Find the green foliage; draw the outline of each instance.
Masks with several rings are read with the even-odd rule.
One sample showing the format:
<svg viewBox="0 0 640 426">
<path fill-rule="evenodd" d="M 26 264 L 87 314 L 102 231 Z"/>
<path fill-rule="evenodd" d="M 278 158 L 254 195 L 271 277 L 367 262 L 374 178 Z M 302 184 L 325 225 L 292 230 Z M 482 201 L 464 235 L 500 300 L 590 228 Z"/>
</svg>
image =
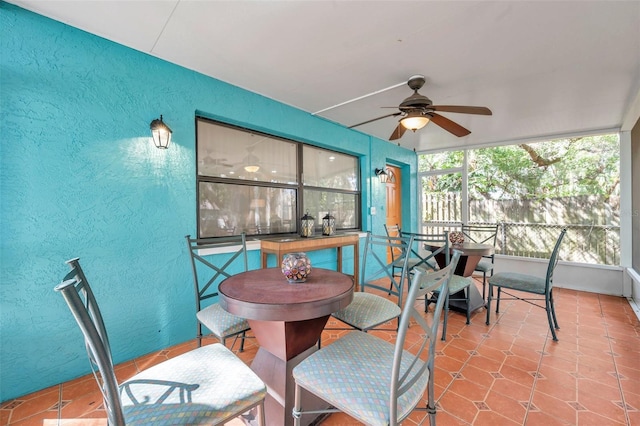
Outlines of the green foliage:
<svg viewBox="0 0 640 426">
<path fill-rule="evenodd" d="M 513 145 L 479 149 L 468 151 L 468 183 L 470 199 L 520 200 L 595 195 L 605 201 L 612 196 L 619 195 L 619 142 L 617 134 L 611 134 L 567 139 L 562 139 L 530 144 Z M 419 171 L 445 170 L 462 166 L 464 151 L 454 151 L 444 153 L 421 155 L 419 161 Z M 427 192 L 457 192 L 461 190 L 461 173 L 450 173 L 429 177 L 423 180 L 423 189 Z"/>
<path fill-rule="evenodd" d="M 464 151 L 448 151 L 439 153 L 420 155 L 418 162 L 418 168 L 419 172 L 425 172 L 437 170 L 443 170 L 462 167 L 464 155 Z"/>
</svg>

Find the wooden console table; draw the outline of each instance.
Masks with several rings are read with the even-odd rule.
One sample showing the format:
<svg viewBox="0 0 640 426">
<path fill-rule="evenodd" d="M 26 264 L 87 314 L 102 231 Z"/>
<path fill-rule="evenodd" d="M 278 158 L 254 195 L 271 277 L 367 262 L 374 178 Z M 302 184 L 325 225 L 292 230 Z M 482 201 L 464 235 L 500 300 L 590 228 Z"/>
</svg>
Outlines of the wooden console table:
<svg viewBox="0 0 640 426">
<path fill-rule="evenodd" d="M 347 246 L 354 246 L 354 271 L 353 276 L 355 288 L 358 289 L 359 267 L 359 233 L 349 233 L 330 236 L 321 236 L 305 238 L 299 237 L 289 238 L 267 239 L 261 240 L 261 268 L 267 268 L 267 254 L 274 254 L 276 257 L 276 265 L 278 268 L 283 257 L 286 253 L 314 251 L 331 248 L 336 248 L 337 252 L 337 270 L 343 273 L 342 266 L 342 247 Z"/>
</svg>

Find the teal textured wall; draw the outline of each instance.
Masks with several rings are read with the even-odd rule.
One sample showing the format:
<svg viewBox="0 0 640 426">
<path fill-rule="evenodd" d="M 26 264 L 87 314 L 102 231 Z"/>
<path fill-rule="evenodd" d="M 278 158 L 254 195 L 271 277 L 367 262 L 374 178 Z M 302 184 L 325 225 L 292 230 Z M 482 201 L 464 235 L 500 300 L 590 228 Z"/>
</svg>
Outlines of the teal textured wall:
<svg viewBox="0 0 640 426">
<path fill-rule="evenodd" d="M 89 373 L 88 364 L 78 329 L 61 297 L 52 290 L 67 270 L 64 260 L 79 257 L 101 305 L 109 333 L 115 362 L 121 362 L 195 337 L 194 296 L 184 236 L 196 231 L 195 170 L 195 113 L 258 130 L 361 156 L 363 195 L 363 228 L 383 233 L 385 190 L 372 176 L 372 170 L 388 161 L 406 167 L 403 223 L 416 221 L 415 153 L 260 96 L 5 3 L 0 3 L 0 256 L 1 263 L 0 304 L 0 402 Z M 174 140 L 168 151 L 157 150 L 150 141 L 149 122 L 161 114 L 173 130 Z M 315 265 L 331 265 L 333 252 L 327 251 L 312 254 Z M 259 267 L 258 251 L 250 254 L 251 269 Z M 367 215 L 372 205 L 379 211 L 376 216 Z"/>
</svg>

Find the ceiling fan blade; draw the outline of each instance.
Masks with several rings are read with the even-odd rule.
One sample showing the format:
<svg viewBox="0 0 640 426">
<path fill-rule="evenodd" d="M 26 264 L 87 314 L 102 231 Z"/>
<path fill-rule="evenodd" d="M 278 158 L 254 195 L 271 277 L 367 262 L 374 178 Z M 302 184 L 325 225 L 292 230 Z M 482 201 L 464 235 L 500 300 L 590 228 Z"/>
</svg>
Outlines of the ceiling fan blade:
<svg viewBox="0 0 640 426">
<path fill-rule="evenodd" d="M 432 122 L 453 134 L 459 137 L 465 136 L 471 133 L 469 130 L 463 127 L 447 118 L 442 116 L 435 113 L 430 113 L 431 119 Z"/>
<path fill-rule="evenodd" d="M 492 115 L 491 110 L 485 107 L 471 106 L 466 106 L 444 105 L 433 105 L 428 108 L 436 111 L 445 112 L 464 113 L 469 114 L 488 115 Z"/>
<path fill-rule="evenodd" d="M 402 124 L 398 123 L 397 127 L 394 130 L 389 139 L 390 140 L 395 140 L 400 139 L 403 135 L 405 133 L 406 129 Z"/>
<path fill-rule="evenodd" d="M 354 125 L 348 127 L 348 128 L 352 128 L 356 127 L 375 121 L 385 118 L 393 116 L 397 116 L 402 114 L 402 112 L 397 112 L 395 113 L 389 114 L 379 117 L 368 120 Z"/>
</svg>

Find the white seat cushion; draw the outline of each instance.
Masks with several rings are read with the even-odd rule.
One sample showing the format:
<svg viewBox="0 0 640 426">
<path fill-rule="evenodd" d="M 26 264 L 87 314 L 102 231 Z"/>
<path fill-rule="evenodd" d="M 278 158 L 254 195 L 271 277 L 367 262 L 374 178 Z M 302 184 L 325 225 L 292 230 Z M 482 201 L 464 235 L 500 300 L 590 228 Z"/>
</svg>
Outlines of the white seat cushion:
<svg viewBox="0 0 640 426">
<path fill-rule="evenodd" d="M 196 318 L 216 336 L 221 339 L 228 336 L 233 335 L 245 330 L 248 330 L 250 327 L 246 319 L 233 315 L 222 308 L 217 302 L 197 312 Z"/>
<path fill-rule="evenodd" d="M 168 360 L 143 371 L 120 385 L 124 413 L 127 425 L 181 425 L 218 424 L 258 404 L 266 396 L 266 387 L 259 377 L 241 360 L 223 345 L 217 343 L 196 349 Z M 166 391 L 168 394 L 165 399 L 158 401 Z"/>
</svg>

